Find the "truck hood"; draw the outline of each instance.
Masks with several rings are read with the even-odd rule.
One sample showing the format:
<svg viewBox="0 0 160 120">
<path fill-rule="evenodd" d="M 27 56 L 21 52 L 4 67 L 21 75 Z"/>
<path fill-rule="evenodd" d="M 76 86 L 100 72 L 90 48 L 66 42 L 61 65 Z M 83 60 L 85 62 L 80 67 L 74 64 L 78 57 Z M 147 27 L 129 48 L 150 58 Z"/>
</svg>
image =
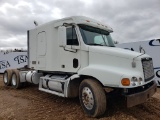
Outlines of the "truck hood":
<svg viewBox="0 0 160 120">
<path fill-rule="evenodd" d="M 140 53 L 124 49 L 120 48 L 113 47 L 99 46 L 89 46 L 89 52 L 92 52 L 102 54 L 113 56 L 124 58 L 128 59 L 132 59 L 138 56 L 142 55 L 142 53 Z"/>
</svg>

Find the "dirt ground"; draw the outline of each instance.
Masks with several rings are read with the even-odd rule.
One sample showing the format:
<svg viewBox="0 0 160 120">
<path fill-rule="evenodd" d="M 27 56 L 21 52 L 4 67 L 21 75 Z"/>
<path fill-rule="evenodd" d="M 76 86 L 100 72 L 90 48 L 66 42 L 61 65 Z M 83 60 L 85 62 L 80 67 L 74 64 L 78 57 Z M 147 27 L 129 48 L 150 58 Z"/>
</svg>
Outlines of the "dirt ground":
<svg viewBox="0 0 160 120">
<path fill-rule="evenodd" d="M 143 104 L 135 106 L 136 107 L 128 108 L 124 107 L 124 104 L 121 104 L 118 99 L 111 101 L 109 101 L 108 105 L 108 109 L 107 109 L 105 114 L 99 118 L 89 118 L 83 111 L 80 105 L 78 98 L 71 99 L 65 98 L 60 97 L 39 91 L 37 86 L 34 85 L 28 86 L 19 90 L 16 90 L 10 87 L 4 87 L 2 79 L 2 74 L 0 74 L 0 120 L 81 120 L 83 119 L 88 120 L 92 119 L 109 120 L 156 120 L 160 119 L 160 88 L 158 88 L 157 92 L 153 97 L 149 99 Z"/>
</svg>

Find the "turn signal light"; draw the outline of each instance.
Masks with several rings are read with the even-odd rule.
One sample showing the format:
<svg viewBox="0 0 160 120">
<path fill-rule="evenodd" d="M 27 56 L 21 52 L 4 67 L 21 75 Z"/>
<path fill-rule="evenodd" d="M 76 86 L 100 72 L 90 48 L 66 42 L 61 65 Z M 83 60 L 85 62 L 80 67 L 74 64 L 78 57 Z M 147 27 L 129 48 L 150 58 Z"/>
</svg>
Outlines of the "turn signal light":
<svg viewBox="0 0 160 120">
<path fill-rule="evenodd" d="M 121 84 L 124 86 L 129 86 L 130 84 L 130 80 L 128 78 L 124 78 L 121 80 Z"/>
</svg>

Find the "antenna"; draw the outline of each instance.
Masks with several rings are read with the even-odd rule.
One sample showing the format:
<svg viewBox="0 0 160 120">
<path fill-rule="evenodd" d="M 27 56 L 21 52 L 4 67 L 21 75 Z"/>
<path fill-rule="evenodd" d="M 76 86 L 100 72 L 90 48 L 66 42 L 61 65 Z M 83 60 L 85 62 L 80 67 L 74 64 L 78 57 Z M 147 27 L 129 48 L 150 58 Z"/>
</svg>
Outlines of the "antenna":
<svg viewBox="0 0 160 120">
<path fill-rule="evenodd" d="M 38 25 L 37 21 L 34 21 L 35 26 L 39 26 Z"/>
</svg>

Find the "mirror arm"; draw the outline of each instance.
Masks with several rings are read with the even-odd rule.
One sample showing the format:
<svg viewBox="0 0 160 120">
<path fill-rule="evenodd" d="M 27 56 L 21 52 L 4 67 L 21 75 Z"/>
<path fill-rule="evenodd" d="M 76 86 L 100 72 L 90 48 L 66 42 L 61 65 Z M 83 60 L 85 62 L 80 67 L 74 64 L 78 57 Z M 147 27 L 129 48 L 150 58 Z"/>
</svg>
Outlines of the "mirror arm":
<svg viewBox="0 0 160 120">
<path fill-rule="evenodd" d="M 76 24 L 72 23 L 63 23 L 62 27 L 63 26 L 67 27 L 70 26 L 74 26 Z"/>
</svg>

